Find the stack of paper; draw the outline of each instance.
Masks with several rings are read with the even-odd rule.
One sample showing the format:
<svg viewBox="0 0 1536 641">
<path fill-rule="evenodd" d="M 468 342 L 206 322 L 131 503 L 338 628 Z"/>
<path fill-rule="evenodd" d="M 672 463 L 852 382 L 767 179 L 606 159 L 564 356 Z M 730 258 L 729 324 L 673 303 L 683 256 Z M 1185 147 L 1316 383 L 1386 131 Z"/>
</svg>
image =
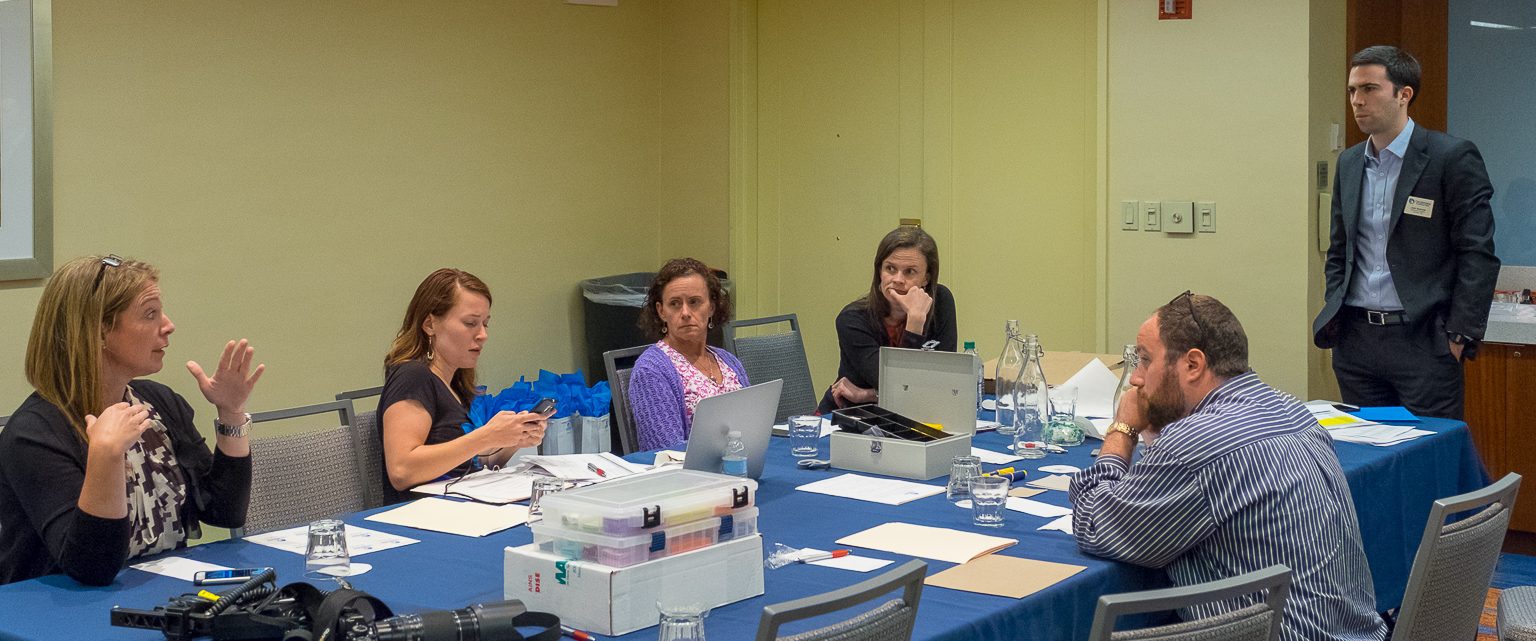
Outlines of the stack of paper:
<svg viewBox="0 0 1536 641">
<path fill-rule="evenodd" d="M 602 481 L 640 473 L 646 470 L 645 466 L 629 462 L 611 453 L 604 452 L 596 454 L 579 454 L 528 456 L 523 460 L 528 472 L 541 472 L 547 475 L 571 481 Z"/>
<path fill-rule="evenodd" d="M 963 563 L 998 551 L 1017 544 L 1018 540 L 943 528 L 931 527 L 898 522 L 884 524 L 838 539 L 836 543 L 885 551 L 893 553 L 956 563 Z"/>
<path fill-rule="evenodd" d="M 1059 387 L 1075 387 L 1077 391 L 1077 415 L 1081 417 L 1105 419 L 1114 417 L 1115 411 L 1113 400 L 1114 392 L 1119 384 L 1119 379 L 1099 358 L 1094 358 L 1075 374 Z"/>
<path fill-rule="evenodd" d="M 875 478 L 849 473 L 799 486 L 797 490 L 892 505 L 900 505 L 917 499 L 942 493 L 946 491 L 944 487 L 899 480 Z"/>
<path fill-rule="evenodd" d="M 424 498 L 394 509 L 367 517 L 366 520 L 471 537 L 481 537 L 527 523 L 528 508 L 521 505 L 495 505 L 435 498 Z"/>
</svg>

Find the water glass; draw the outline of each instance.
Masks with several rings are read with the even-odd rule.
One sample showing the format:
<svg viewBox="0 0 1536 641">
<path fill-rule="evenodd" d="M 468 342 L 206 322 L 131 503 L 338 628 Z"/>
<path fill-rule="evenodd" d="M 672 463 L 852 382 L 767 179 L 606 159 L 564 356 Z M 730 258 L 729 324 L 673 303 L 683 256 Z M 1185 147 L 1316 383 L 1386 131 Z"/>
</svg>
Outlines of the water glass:
<svg viewBox="0 0 1536 641">
<path fill-rule="evenodd" d="M 538 477 L 533 480 L 529 504 L 529 516 L 542 515 L 541 501 L 544 496 L 565 490 L 566 482 L 562 479 L 551 477 Z"/>
<path fill-rule="evenodd" d="M 344 521 L 334 519 L 323 519 L 309 523 L 306 556 L 305 577 L 310 579 L 341 577 L 347 576 L 350 572 L 350 558 L 347 546 Z"/>
<path fill-rule="evenodd" d="M 946 490 L 946 499 L 952 502 L 971 499 L 971 480 L 981 475 L 981 466 L 979 457 L 968 455 L 962 455 L 953 457 L 951 470 Z"/>
<path fill-rule="evenodd" d="M 658 641 L 705 641 L 704 620 L 708 613 L 708 608 L 696 603 L 674 604 L 657 603 L 660 614 Z"/>
<path fill-rule="evenodd" d="M 1004 523 L 1004 509 L 1010 484 L 1006 477 L 998 476 L 979 476 L 972 479 L 971 486 L 973 517 L 973 524 L 982 527 L 1001 527 Z"/>
<path fill-rule="evenodd" d="M 792 456 L 799 458 L 810 458 L 818 456 L 821 426 L 821 417 L 812 415 L 808 416 L 789 416 L 787 425 Z"/>
<path fill-rule="evenodd" d="M 1076 422 L 1077 388 L 1069 386 L 1053 388 L 1049 391 L 1050 405 L 1050 419 L 1045 440 L 1049 444 L 1064 446 L 1078 446 L 1084 441 L 1084 433 Z"/>
</svg>

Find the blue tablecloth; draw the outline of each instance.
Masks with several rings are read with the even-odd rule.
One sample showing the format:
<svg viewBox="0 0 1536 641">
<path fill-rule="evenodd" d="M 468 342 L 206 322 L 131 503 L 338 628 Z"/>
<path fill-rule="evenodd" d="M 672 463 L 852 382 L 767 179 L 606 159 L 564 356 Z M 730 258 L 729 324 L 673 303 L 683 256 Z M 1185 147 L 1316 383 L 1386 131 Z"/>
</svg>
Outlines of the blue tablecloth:
<svg viewBox="0 0 1536 641">
<path fill-rule="evenodd" d="M 1342 443 L 1336 445 L 1355 497 L 1381 610 L 1398 605 L 1432 500 L 1484 486 L 1487 480 L 1464 423 L 1427 419 L 1419 426 L 1436 434 L 1388 448 Z M 1040 593 L 1019 600 L 934 588 L 924 590 L 913 639 L 932 640 L 1019 639 L 1084 639 L 1099 595 L 1163 586 L 1162 573 L 1087 556 L 1078 551 L 1070 535 L 1035 530 L 1049 520 L 1009 511 L 1005 528 L 987 533 L 1019 538 L 1020 543 L 1001 554 L 1087 566 L 1086 570 Z M 352 580 L 355 586 L 379 597 L 400 613 L 458 607 L 502 598 L 504 548 L 531 542 L 525 526 L 478 539 L 429 532 L 366 521 L 362 512 L 346 518 L 349 524 L 411 536 L 422 543 L 358 557 L 375 569 Z M 773 440 L 758 498 L 764 543 L 830 549 L 836 539 L 891 520 L 970 530 L 969 512 L 950 505 L 939 495 L 895 507 L 794 491 L 796 486 L 844 472 L 798 470 L 788 452 L 786 438 Z M 109 611 L 113 605 L 149 609 L 193 588 L 188 583 L 135 570 L 124 570 L 112 585 L 102 588 L 83 587 L 60 575 L 0 587 L 0 639 L 122 639 L 150 641 L 163 637 L 157 632 L 109 627 Z M 706 621 L 711 639 L 751 639 L 764 605 L 840 588 L 872 576 L 807 565 L 765 571 L 766 595 L 716 609 Z M 302 577 L 303 557 L 254 544 L 230 541 L 193 547 L 176 554 L 230 567 L 274 566 L 283 584 Z M 1035 469 L 1041 464 L 1089 465 L 1093 440 L 1064 454 L 1024 463 L 1031 479 L 1044 476 Z M 974 445 L 1004 452 L 1005 437 L 990 433 L 977 436 Z M 1051 491 L 1034 499 L 1066 506 L 1066 493 Z M 619 638 L 653 640 L 657 631 L 652 627 Z M 864 556 L 904 560 L 896 555 L 860 550 Z M 930 561 L 930 574 L 953 565 Z"/>
</svg>

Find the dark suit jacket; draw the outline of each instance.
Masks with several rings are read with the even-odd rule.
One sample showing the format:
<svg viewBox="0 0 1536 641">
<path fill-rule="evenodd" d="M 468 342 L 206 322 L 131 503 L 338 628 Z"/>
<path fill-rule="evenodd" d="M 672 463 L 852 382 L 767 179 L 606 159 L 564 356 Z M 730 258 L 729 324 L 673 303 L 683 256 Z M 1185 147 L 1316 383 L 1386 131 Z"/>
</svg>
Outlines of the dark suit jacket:
<svg viewBox="0 0 1536 641">
<path fill-rule="evenodd" d="M 1494 253 L 1491 199 L 1493 190 L 1479 152 L 1473 143 L 1416 125 L 1408 146 L 1392 203 L 1387 260 L 1399 298 L 1411 323 L 1429 322 L 1437 330 L 1460 333 L 1480 340 L 1483 336 L 1500 263 Z M 1342 307 L 1356 267 L 1358 224 L 1360 220 L 1366 145 L 1364 141 L 1344 151 L 1339 157 L 1332 198 L 1331 239 L 1325 266 L 1326 287 L 1325 306 L 1313 324 L 1314 344 L 1323 349 L 1334 347 L 1337 315 Z M 1403 214 L 1409 196 L 1434 201 L 1431 218 Z"/>
</svg>

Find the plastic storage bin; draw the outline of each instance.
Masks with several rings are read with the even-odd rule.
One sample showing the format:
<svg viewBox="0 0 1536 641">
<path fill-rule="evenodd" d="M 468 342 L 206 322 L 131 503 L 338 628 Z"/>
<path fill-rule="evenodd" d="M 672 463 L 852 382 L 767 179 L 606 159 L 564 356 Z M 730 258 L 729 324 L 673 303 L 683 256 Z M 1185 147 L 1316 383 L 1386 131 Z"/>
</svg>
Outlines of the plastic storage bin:
<svg viewBox="0 0 1536 641">
<path fill-rule="evenodd" d="M 718 538 L 720 542 L 728 541 L 753 535 L 759 533 L 757 527 L 758 507 L 749 507 L 721 517 Z"/>
<path fill-rule="evenodd" d="M 697 471 L 678 469 L 614 480 L 545 497 L 541 502 L 544 524 L 568 531 L 601 534 L 611 538 L 648 534 L 652 531 L 725 516 L 754 505 L 757 484 L 754 480 Z"/>
<path fill-rule="evenodd" d="M 711 518 L 631 536 L 613 536 L 565 529 L 551 523 L 536 523 L 531 526 L 535 542 L 542 551 L 558 556 L 594 562 L 611 567 L 625 567 L 710 546 L 718 542 L 724 527 L 720 518 Z M 741 522 L 732 527 L 732 537 L 745 536 Z M 750 525 L 755 531 L 755 514 Z"/>
</svg>

